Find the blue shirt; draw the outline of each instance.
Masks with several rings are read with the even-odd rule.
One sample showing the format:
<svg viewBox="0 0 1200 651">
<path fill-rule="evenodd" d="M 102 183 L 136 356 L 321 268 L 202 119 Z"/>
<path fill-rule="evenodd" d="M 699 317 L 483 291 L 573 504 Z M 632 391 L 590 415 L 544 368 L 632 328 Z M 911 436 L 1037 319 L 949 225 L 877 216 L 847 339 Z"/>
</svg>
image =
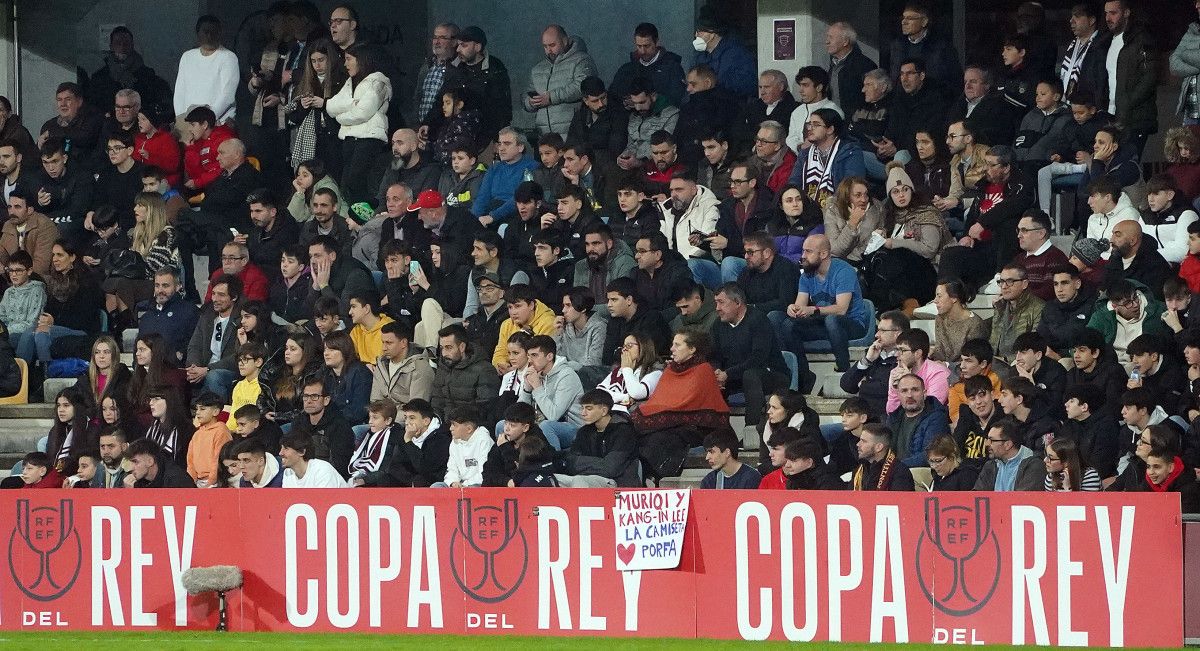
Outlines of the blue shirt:
<svg viewBox="0 0 1200 651">
<path fill-rule="evenodd" d="M 798 282 L 798 292 L 808 294 L 808 305 L 820 307 L 835 305 L 838 294 L 851 293 L 851 301 L 846 316 L 867 328 L 867 315 L 856 270 L 847 262 L 838 258 L 831 258 L 830 268 L 824 278 L 803 271 Z"/>
</svg>

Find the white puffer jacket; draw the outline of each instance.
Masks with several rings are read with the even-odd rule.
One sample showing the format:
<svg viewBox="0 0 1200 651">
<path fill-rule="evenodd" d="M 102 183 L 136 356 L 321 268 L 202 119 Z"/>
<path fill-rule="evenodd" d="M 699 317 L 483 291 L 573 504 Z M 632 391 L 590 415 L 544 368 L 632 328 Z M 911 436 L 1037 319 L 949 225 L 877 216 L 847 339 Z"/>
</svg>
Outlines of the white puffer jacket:
<svg viewBox="0 0 1200 651">
<path fill-rule="evenodd" d="M 686 258 L 702 257 L 707 251 L 692 245 L 689 241 L 690 232 L 698 231 L 707 236 L 715 232 L 718 218 L 720 201 L 709 188 L 698 185 L 696 195 L 683 214 L 677 217 L 672 210 L 672 202 L 670 198 L 660 204 L 664 218 L 661 224 L 661 230 L 667 238 L 669 245 Z"/>
<path fill-rule="evenodd" d="M 351 80 L 347 80 L 341 90 L 326 102 L 326 111 L 341 125 L 338 136 L 343 140 L 350 137 L 377 139 L 388 143 L 388 125 L 387 112 L 392 93 L 390 81 L 382 72 L 373 72 L 353 87 Z"/>
</svg>

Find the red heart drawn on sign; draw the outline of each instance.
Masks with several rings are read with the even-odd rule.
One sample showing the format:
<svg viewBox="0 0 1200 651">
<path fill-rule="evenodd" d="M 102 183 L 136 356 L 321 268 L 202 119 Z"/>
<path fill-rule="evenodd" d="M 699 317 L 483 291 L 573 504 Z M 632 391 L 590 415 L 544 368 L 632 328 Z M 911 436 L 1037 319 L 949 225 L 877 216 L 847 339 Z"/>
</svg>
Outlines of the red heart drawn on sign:
<svg viewBox="0 0 1200 651">
<path fill-rule="evenodd" d="M 617 555 L 623 564 L 628 565 L 635 555 L 635 547 L 632 543 L 625 545 L 617 544 Z"/>
</svg>

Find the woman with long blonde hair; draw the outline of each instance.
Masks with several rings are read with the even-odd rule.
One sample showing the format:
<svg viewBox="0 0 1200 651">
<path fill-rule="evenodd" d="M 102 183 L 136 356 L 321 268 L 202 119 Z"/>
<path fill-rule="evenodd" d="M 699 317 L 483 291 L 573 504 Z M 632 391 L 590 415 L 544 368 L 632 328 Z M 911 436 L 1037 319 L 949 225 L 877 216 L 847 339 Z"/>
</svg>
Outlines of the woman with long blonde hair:
<svg viewBox="0 0 1200 651">
<path fill-rule="evenodd" d="M 121 274 L 111 275 L 104 280 L 103 288 L 106 294 L 106 309 L 110 314 L 110 323 L 114 325 L 114 330 L 123 329 L 119 324 L 133 325 L 131 308 L 153 296 L 153 277 L 156 272 L 165 267 L 181 268 L 181 261 L 176 240 L 176 229 L 169 223 L 165 201 L 159 193 L 142 192 L 135 197 L 134 210 L 136 223 L 131 232 L 131 248 L 145 263 L 145 277 L 133 277 L 141 274 Z"/>
<path fill-rule="evenodd" d="M 115 339 L 111 335 L 104 334 L 96 338 L 91 347 L 91 355 L 87 371 L 79 375 L 74 387 L 83 397 L 90 426 L 98 426 L 100 422 L 100 407 L 104 398 L 111 396 L 123 398 L 132 375 L 128 368 L 120 361 L 120 350 Z"/>
</svg>

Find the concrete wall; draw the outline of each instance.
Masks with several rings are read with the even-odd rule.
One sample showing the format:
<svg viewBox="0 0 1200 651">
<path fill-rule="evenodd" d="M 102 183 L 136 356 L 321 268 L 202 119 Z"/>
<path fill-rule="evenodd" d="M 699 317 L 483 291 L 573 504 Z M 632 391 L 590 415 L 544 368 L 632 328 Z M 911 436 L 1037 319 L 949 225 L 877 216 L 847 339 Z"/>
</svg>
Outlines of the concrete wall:
<svg viewBox="0 0 1200 651">
<path fill-rule="evenodd" d="M 838 21 L 847 21 L 855 26 L 860 46 L 866 55 L 873 60 L 878 62 L 879 39 L 877 26 L 879 22 L 878 5 L 873 2 L 846 2 L 842 0 L 758 0 L 758 32 L 757 49 L 759 70 L 776 69 L 783 71 L 791 80 L 799 68 L 808 65 L 828 67 L 829 59 L 824 47 L 824 36 L 828 25 Z M 796 19 L 796 59 L 788 61 L 774 60 L 774 21 L 778 19 Z"/>
<path fill-rule="evenodd" d="M 22 50 L 20 61 L 23 122 L 33 131 L 54 114 L 53 92 L 58 83 L 77 80 L 77 66 L 90 74 L 100 67 L 112 26 L 124 24 L 134 33 L 136 48 L 159 74 L 173 83 L 180 53 L 194 45 L 193 24 L 201 13 L 199 0 L 103 0 L 97 1 L 55 0 L 51 2 L 20 2 L 17 27 Z"/>
<path fill-rule="evenodd" d="M 544 55 L 540 43 L 540 36 L 546 24 L 561 23 L 571 35 L 579 35 L 584 39 L 604 81 L 610 81 L 617 68 L 627 60 L 632 49 L 633 29 L 639 22 L 651 22 L 657 25 L 663 46 L 681 55 L 686 69 L 695 55 L 690 45 L 694 35 L 695 3 L 691 0 L 664 0 L 656 3 L 643 0 L 509 0 L 502 2 L 492 0 L 429 0 L 428 11 L 430 25 L 449 20 L 463 26 L 474 24 L 482 27 L 488 36 L 490 52 L 505 63 L 513 83 L 514 123 L 520 126 L 532 125 L 532 116 L 516 104 L 528 84 L 529 71 Z"/>
</svg>

